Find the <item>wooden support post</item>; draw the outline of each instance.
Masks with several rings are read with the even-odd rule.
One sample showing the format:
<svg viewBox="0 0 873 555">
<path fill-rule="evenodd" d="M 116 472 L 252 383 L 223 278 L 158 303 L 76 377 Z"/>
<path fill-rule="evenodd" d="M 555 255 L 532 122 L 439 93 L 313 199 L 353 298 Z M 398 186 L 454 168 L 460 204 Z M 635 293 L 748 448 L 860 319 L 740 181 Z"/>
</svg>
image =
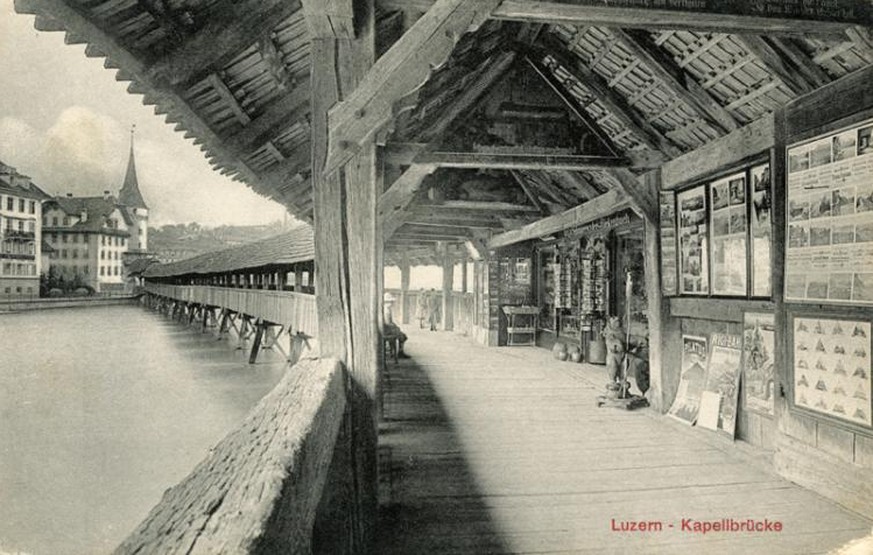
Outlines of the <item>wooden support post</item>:
<svg viewBox="0 0 873 555">
<path fill-rule="evenodd" d="M 409 295 L 410 273 L 410 266 L 408 252 L 404 251 L 400 264 L 401 280 L 400 305 L 400 320 L 402 324 L 409 324 L 410 318 Z"/>
<path fill-rule="evenodd" d="M 450 331 L 454 328 L 453 307 L 453 301 L 452 297 L 453 287 L 454 261 L 447 244 L 444 251 L 443 266 L 442 293 L 443 294 L 442 303 L 442 329 L 445 331 Z"/>
<path fill-rule="evenodd" d="M 375 60 L 373 0 L 355 2 L 355 38 L 313 38 L 310 44 L 312 128 L 313 205 L 319 350 L 322 357 L 335 357 L 343 361 L 347 372 L 348 403 L 328 481 L 315 525 L 313 551 L 336 553 L 369 553 L 373 547 L 377 510 L 377 436 L 376 405 L 380 360 L 380 330 L 378 324 L 382 280 L 381 240 L 376 207 L 382 187 L 377 178 L 375 145 L 372 140 L 361 141 L 355 155 L 344 158 L 338 172 L 325 173 L 329 142 L 341 143 L 346 137 L 328 135 L 328 113 L 335 104 L 350 95 Z"/>
<path fill-rule="evenodd" d="M 228 330 L 228 319 L 231 312 L 227 309 L 222 309 L 219 316 L 219 321 L 218 338 L 221 339 Z"/>
<path fill-rule="evenodd" d="M 189 308 L 190 308 L 188 316 L 188 325 L 192 324 L 197 314 L 197 305 L 195 304 L 191 304 Z"/>
<path fill-rule="evenodd" d="M 462 293 L 467 293 L 468 291 L 467 283 L 468 279 L 468 272 L 467 263 L 466 259 L 461 259 L 461 289 Z"/>
<path fill-rule="evenodd" d="M 249 357 L 249 364 L 255 364 L 260 348 L 264 334 L 267 324 L 260 321 L 255 324 L 256 331 L 254 340 L 251 351 Z"/>
<path fill-rule="evenodd" d="M 205 333 L 208 327 L 209 316 L 210 314 L 211 308 L 204 306 L 201 309 L 202 320 L 201 333 Z"/>
</svg>

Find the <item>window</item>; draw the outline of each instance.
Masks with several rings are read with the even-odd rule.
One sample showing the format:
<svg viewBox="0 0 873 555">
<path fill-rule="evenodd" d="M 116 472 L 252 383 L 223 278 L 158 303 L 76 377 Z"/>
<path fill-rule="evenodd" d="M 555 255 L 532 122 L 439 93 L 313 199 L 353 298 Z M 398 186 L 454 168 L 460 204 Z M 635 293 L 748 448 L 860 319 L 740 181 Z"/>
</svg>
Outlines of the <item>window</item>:
<svg viewBox="0 0 873 555">
<path fill-rule="evenodd" d="M 62 259 L 66 259 L 67 257 L 67 251 L 66 249 L 62 249 L 61 252 L 61 257 Z"/>
<path fill-rule="evenodd" d="M 45 215 L 42 219 L 42 223 L 43 227 L 48 227 L 48 221 L 49 221 L 48 217 L 45 217 Z"/>
<path fill-rule="evenodd" d="M 75 249 L 74 249 L 70 252 L 72 252 L 72 258 L 77 259 L 78 257 L 79 251 Z"/>
<path fill-rule="evenodd" d="M 31 214 L 35 214 L 36 212 L 36 205 L 35 201 L 30 201 L 29 204 L 29 213 Z"/>
<path fill-rule="evenodd" d="M 21 198 L 23 199 L 19 199 L 19 212 L 25 213 L 25 208 L 26 202 L 25 204 L 25 199 Z"/>
<path fill-rule="evenodd" d="M 106 245 L 106 236 L 101 235 L 101 245 Z"/>
<path fill-rule="evenodd" d="M 79 235 L 77 234 L 73 234 L 71 238 L 73 244 L 74 243 L 78 243 L 79 241 Z"/>
<path fill-rule="evenodd" d="M 52 219 L 52 225 L 55 227 L 57 227 L 59 222 L 57 216 L 54 216 Z"/>
<path fill-rule="evenodd" d="M 100 253 L 100 258 L 101 260 L 105 260 L 105 251 L 101 250 Z"/>
<path fill-rule="evenodd" d="M 13 211 L 14 209 L 14 198 L 10 196 L 7 196 L 7 211 Z"/>
<path fill-rule="evenodd" d="M 24 222 L 23 220 L 19 220 L 18 223 L 18 231 L 20 232 L 24 232 Z"/>
<path fill-rule="evenodd" d="M 67 243 L 68 241 L 68 235 L 64 234 L 61 235 L 62 241 L 63 243 Z"/>
<path fill-rule="evenodd" d="M 68 216 L 64 216 L 63 219 L 63 226 L 69 226 L 70 224 L 70 220 Z"/>
<path fill-rule="evenodd" d="M 105 268 L 102 266 L 100 266 L 99 272 L 101 276 L 104 276 L 105 274 Z"/>
</svg>

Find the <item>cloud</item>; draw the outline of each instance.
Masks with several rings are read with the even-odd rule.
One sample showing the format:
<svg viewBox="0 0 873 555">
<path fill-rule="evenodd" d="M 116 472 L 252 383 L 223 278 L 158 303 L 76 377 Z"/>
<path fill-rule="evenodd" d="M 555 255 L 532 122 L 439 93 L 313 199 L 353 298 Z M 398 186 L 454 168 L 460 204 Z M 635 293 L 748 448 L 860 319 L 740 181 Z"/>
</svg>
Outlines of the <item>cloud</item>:
<svg viewBox="0 0 873 555">
<path fill-rule="evenodd" d="M 122 184 L 128 158 L 129 130 L 114 118 L 83 106 L 71 106 L 62 111 L 48 129 L 42 132 L 21 119 L 10 117 L 0 118 L 0 160 L 31 176 L 38 185 L 51 194 L 100 195 L 105 189 L 117 194 Z M 135 152 L 139 182 L 142 193 L 151 210 L 150 223 L 154 225 L 195 221 L 205 225 L 266 223 L 281 218 L 284 211 L 279 205 L 255 194 L 243 184 L 229 180 L 212 170 L 197 147 L 177 134 L 159 125 L 150 125 L 146 133 L 137 133 Z"/>
</svg>

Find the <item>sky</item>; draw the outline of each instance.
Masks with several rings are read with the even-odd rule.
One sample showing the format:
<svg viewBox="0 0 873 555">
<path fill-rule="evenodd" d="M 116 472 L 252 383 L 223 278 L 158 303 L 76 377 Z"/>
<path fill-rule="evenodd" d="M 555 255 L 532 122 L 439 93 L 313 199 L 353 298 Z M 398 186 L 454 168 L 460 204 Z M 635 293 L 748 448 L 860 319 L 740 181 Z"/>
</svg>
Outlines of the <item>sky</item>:
<svg viewBox="0 0 873 555">
<path fill-rule="evenodd" d="M 64 33 L 35 31 L 32 16 L 15 14 L 12 0 L 0 0 L 0 137 L 0 160 L 28 176 L 49 194 L 100 195 L 107 189 L 116 195 L 121 186 L 128 157 L 131 125 L 136 128 L 135 153 L 140 189 L 150 209 L 150 225 L 196 221 L 206 226 L 263 224 L 282 219 L 286 212 L 280 205 L 255 193 L 242 183 L 234 182 L 212 170 L 202 152 L 142 102 L 142 96 L 126 92 L 129 82 L 115 82 L 115 71 L 103 68 L 103 58 L 88 58 L 84 55 L 85 45 L 64 45 Z"/>
</svg>

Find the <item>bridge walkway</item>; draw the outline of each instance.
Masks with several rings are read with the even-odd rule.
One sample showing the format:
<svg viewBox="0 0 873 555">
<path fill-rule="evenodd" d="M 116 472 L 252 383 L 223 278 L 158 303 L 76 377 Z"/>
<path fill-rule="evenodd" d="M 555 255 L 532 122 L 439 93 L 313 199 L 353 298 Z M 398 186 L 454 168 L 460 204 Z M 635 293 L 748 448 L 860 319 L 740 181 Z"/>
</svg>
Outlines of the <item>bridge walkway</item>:
<svg viewBox="0 0 873 555">
<path fill-rule="evenodd" d="M 871 522 L 775 475 L 764 460 L 727 444 L 706 430 L 688 428 L 648 409 L 632 412 L 596 407 L 595 399 L 603 386 L 603 368 L 554 360 L 547 350 L 525 347 L 485 348 L 452 333 L 404 329 L 410 335 L 406 350 L 413 358 L 388 364 L 380 439 L 382 494 L 377 552 L 381 554 L 442 553 L 635 553 L 780 554 L 823 553 L 870 532 Z M 682 531 L 682 518 L 705 520 L 756 518 L 782 522 L 783 532 L 698 534 Z M 662 531 L 622 532 L 612 530 L 613 518 L 617 524 L 630 521 L 661 523 Z"/>
</svg>

